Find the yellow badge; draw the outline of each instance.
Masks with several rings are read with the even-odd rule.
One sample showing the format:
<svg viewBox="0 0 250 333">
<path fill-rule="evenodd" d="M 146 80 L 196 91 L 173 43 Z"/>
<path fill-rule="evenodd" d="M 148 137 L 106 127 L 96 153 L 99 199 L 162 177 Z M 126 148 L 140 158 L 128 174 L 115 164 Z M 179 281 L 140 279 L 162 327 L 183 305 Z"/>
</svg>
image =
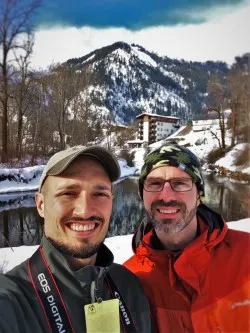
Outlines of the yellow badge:
<svg viewBox="0 0 250 333">
<path fill-rule="evenodd" d="M 120 333 L 119 305 L 119 299 L 111 299 L 113 300 L 104 301 L 97 303 L 88 304 L 84 306 L 85 315 L 86 321 L 87 333 Z"/>
</svg>

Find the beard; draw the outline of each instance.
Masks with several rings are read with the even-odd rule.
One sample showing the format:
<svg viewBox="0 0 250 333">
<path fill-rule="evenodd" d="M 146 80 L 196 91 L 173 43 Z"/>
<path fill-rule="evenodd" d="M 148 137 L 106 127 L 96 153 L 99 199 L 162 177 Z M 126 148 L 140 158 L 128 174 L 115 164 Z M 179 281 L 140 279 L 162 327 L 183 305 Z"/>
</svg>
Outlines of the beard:
<svg viewBox="0 0 250 333">
<path fill-rule="evenodd" d="M 170 235 L 173 235 L 181 231 L 187 227 L 196 215 L 197 209 L 197 204 L 192 208 L 188 211 L 186 206 L 183 202 L 174 200 L 167 202 L 162 201 L 164 200 L 159 200 L 152 203 L 150 211 L 146 211 L 147 217 L 150 222 L 155 230 L 156 231 Z M 155 212 L 158 205 L 162 207 L 176 207 L 180 209 L 178 213 L 180 216 L 176 218 L 167 218 L 159 220 L 155 219 Z"/>
<path fill-rule="evenodd" d="M 71 256 L 72 258 L 83 259 L 87 259 L 91 257 L 98 252 L 102 245 L 104 240 L 99 242 L 100 243 L 92 244 L 88 244 L 86 243 L 84 247 L 79 248 L 71 247 L 61 242 L 51 238 L 47 236 L 47 238 L 54 247 L 62 254 L 66 256 Z"/>
</svg>

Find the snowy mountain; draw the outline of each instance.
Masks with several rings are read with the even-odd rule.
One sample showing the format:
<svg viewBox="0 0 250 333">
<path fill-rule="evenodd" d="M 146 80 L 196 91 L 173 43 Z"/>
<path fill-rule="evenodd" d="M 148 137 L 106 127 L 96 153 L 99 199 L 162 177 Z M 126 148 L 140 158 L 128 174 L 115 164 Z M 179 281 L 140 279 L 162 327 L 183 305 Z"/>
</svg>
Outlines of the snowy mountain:
<svg viewBox="0 0 250 333">
<path fill-rule="evenodd" d="M 228 71 L 226 63 L 209 61 L 202 63 L 171 59 L 167 57 L 161 57 L 155 53 L 149 51 L 138 45 L 119 42 L 96 50 L 80 58 L 69 59 L 65 64 L 86 76 L 88 72 L 88 80 L 85 88 L 91 100 L 92 109 L 102 113 L 111 113 L 114 119 L 122 123 L 130 123 L 135 121 L 135 117 L 139 114 L 145 112 L 155 113 L 165 115 L 177 116 L 185 120 L 192 119 L 199 114 L 206 103 L 206 91 L 208 79 L 213 75 L 224 76 Z"/>
</svg>

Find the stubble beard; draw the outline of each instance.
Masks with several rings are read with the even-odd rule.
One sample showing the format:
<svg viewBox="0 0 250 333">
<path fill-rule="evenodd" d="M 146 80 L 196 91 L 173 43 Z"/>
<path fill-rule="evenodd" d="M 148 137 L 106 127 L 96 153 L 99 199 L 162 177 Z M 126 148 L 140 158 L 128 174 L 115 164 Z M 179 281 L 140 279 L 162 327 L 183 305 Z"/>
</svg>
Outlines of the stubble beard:
<svg viewBox="0 0 250 333">
<path fill-rule="evenodd" d="M 152 203 L 150 211 L 151 212 L 147 211 L 147 217 L 156 231 L 167 234 L 168 235 L 173 235 L 181 231 L 187 227 L 196 215 L 197 209 L 197 205 L 196 205 L 189 211 L 187 211 L 187 207 L 186 206 L 183 202 L 177 201 L 171 201 L 167 203 L 166 203 L 162 201 L 157 201 Z M 180 209 L 179 214 L 180 214 L 180 218 L 171 219 L 163 219 L 159 221 L 154 217 L 155 207 L 160 204 L 162 208 L 163 206 L 168 207 L 174 206 L 179 208 Z"/>
<path fill-rule="evenodd" d="M 92 244 L 87 240 L 83 240 L 83 241 L 80 247 L 74 247 L 69 245 L 64 242 L 59 241 L 59 240 L 46 235 L 47 238 L 54 247 L 61 253 L 66 256 L 79 259 L 86 259 L 90 258 L 98 252 L 102 245 L 104 241 L 104 239 L 94 244 Z M 70 221 L 71 222 L 79 222 L 94 221 L 94 222 L 98 221 L 103 224 L 104 224 L 104 220 L 102 217 L 98 216 L 91 216 L 87 219 L 81 219 L 83 218 L 73 216 L 73 217 L 69 215 L 64 217 L 61 222 L 64 224 Z"/>
<path fill-rule="evenodd" d="M 54 247 L 62 254 L 66 256 L 69 256 L 73 258 L 82 259 L 86 259 L 90 258 L 97 253 L 103 244 L 103 240 L 95 244 L 90 244 L 86 243 L 81 247 L 76 248 L 65 244 L 64 243 L 47 236 L 47 238 Z"/>
</svg>

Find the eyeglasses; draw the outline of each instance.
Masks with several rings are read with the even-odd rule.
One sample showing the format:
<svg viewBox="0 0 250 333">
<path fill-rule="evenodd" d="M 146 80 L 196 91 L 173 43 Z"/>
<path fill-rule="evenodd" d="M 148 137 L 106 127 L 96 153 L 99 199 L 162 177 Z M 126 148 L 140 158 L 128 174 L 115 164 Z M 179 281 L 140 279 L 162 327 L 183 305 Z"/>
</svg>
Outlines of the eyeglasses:
<svg viewBox="0 0 250 333">
<path fill-rule="evenodd" d="M 174 178 L 167 180 L 162 179 L 158 178 L 149 178 L 144 181 L 143 187 L 145 191 L 150 192 L 160 192 L 164 189 L 165 183 L 169 183 L 173 191 L 180 192 L 184 192 L 191 191 L 193 186 L 193 180 L 190 178 Z"/>
</svg>

